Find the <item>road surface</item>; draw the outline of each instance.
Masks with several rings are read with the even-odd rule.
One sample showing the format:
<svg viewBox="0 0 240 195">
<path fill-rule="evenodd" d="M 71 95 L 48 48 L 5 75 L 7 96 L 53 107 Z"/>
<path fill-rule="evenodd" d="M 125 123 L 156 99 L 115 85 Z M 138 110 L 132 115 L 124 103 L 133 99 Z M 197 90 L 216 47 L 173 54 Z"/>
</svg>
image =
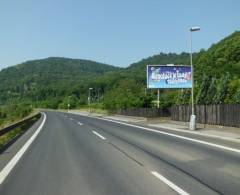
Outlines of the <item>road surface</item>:
<svg viewBox="0 0 240 195">
<path fill-rule="evenodd" d="M 178 134 L 164 130 L 159 132 L 156 131 L 101 119 L 65 113 L 45 111 L 46 121 L 36 138 L 0 185 L 0 195 L 96 195 L 126 195 L 191 194 L 207 195 L 208 194 L 240 194 L 240 155 L 239 144 L 225 141 L 188 134 Z"/>
</svg>

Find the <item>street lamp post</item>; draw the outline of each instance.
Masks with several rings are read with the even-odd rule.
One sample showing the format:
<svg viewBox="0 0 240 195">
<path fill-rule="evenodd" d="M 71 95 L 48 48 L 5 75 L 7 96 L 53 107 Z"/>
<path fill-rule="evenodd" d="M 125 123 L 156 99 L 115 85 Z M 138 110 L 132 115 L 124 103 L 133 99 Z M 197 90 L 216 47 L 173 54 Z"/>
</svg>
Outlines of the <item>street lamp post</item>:
<svg viewBox="0 0 240 195">
<path fill-rule="evenodd" d="M 90 106 L 91 102 L 91 90 L 94 88 L 89 88 L 88 102 L 89 106 L 89 114 L 91 111 L 91 106 L 90 108 L 91 104 Z"/>
<path fill-rule="evenodd" d="M 194 70 L 192 56 L 192 32 L 199 31 L 200 29 L 200 27 L 192 27 L 190 30 L 190 55 L 191 71 L 191 80 L 192 82 L 191 95 L 192 111 L 190 119 L 190 124 L 189 129 L 192 130 L 196 130 L 196 117 L 194 107 Z"/>
</svg>

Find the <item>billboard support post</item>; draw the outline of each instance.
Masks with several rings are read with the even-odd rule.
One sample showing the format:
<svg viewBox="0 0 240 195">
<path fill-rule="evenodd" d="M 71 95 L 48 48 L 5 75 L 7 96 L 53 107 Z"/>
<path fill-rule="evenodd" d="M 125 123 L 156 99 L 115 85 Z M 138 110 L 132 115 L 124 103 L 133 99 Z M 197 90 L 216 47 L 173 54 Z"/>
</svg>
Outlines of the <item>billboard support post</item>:
<svg viewBox="0 0 240 195">
<path fill-rule="evenodd" d="M 160 94 L 160 90 L 158 89 L 157 104 L 157 108 L 159 108 L 159 104 Z"/>
</svg>

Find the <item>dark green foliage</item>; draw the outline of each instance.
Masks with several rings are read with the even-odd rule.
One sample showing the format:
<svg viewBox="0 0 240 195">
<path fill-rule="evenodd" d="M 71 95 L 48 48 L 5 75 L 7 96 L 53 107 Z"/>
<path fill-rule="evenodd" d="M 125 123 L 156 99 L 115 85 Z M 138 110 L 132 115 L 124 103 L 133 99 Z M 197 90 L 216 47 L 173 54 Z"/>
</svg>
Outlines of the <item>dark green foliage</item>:
<svg viewBox="0 0 240 195">
<path fill-rule="evenodd" d="M 164 93 L 164 90 L 160 90 L 160 104 L 159 102 L 160 108 L 167 108 L 171 106 L 172 106 L 173 103 L 176 96 L 177 96 L 177 92 L 175 89 L 174 91 L 172 90 L 167 92 L 165 91 Z M 152 96 L 152 99 L 156 99 L 156 96 Z"/>
<path fill-rule="evenodd" d="M 65 97 L 62 102 L 62 103 L 59 104 L 59 108 L 64 109 L 68 109 L 68 105 L 69 105 L 69 109 L 77 108 L 76 107 L 76 106 L 81 104 L 79 104 L 79 100 L 75 94 L 72 95 L 67 97 Z"/>
<path fill-rule="evenodd" d="M 12 104 L 8 105 L 0 106 L 0 126 L 5 123 L 10 123 L 17 120 L 21 119 L 29 115 L 32 111 L 32 106 L 30 104 L 24 103 L 21 103 L 17 104 Z"/>
<path fill-rule="evenodd" d="M 239 103 L 240 101 L 240 79 L 234 78 L 236 79 L 232 79 L 229 84 L 228 87 L 228 92 L 226 97 L 225 100 L 226 103 Z"/>
<path fill-rule="evenodd" d="M 213 45 L 211 48 L 204 52 L 199 52 L 201 53 L 197 56 L 196 63 L 196 69 L 195 67 L 196 75 L 197 79 L 198 79 L 204 74 L 209 75 L 213 77 L 219 78 L 224 74 L 229 71 L 230 75 L 239 77 L 240 73 L 240 32 L 237 31 L 231 35 L 226 38 L 222 40 L 218 43 Z"/>
<path fill-rule="evenodd" d="M 115 85 L 114 89 L 111 90 L 106 93 L 104 97 L 104 104 L 105 108 L 110 109 L 115 109 L 133 107 L 143 107 L 144 105 L 148 105 L 151 100 L 149 96 L 148 98 L 145 94 L 144 88 L 134 80 L 132 79 L 124 79 Z"/>
<path fill-rule="evenodd" d="M 213 102 L 216 104 L 220 104 L 224 103 L 225 98 L 227 95 L 228 89 L 228 85 L 230 81 L 230 76 L 228 72 L 227 74 L 222 76 L 222 77 L 219 81 L 218 87 L 215 95 L 213 99 Z"/>
<path fill-rule="evenodd" d="M 233 98 L 233 100 L 234 102 L 239 104 L 240 102 L 240 86 L 239 88 L 235 94 Z"/>
<path fill-rule="evenodd" d="M 191 90 L 189 89 L 183 89 L 179 91 L 175 99 L 174 103 L 171 104 L 173 104 L 176 103 L 174 104 L 180 105 L 189 104 L 190 102 L 191 94 Z"/>
<path fill-rule="evenodd" d="M 200 87 L 199 86 L 198 92 L 196 98 L 196 103 L 199 104 L 205 104 L 208 94 L 210 84 L 211 80 L 210 82 L 210 77 L 209 77 L 205 75 L 203 75 L 203 76 Z"/>
<path fill-rule="evenodd" d="M 213 76 L 211 79 L 210 85 L 207 92 L 205 99 L 204 97 L 205 101 L 201 103 L 205 104 L 213 104 L 214 102 L 214 96 L 216 95 L 217 91 L 217 82 L 215 78 Z"/>
<path fill-rule="evenodd" d="M 0 119 L 3 119 L 7 117 L 7 114 L 5 112 L 1 111 L 0 112 Z"/>
</svg>

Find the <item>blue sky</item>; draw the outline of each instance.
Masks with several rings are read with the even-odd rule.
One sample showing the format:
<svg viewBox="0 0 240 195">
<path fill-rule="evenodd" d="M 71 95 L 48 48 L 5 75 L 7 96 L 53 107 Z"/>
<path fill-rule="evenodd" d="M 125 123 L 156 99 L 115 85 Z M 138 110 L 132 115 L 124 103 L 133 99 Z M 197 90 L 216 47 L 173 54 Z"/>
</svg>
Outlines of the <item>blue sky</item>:
<svg viewBox="0 0 240 195">
<path fill-rule="evenodd" d="M 53 56 L 88 59 L 124 67 L 143 58 L 162 52 L 176 52 L 189 51 L 189 28 L 192 26 L 200 26 L 202 31 L 194 33 L 193 40 L 194 52 L 202 48 L 207 48 L 233 32 L 240 29 L 240 0 L 234 0 L 158 0 L 46 0 L 1 0 L 0 5 L 0 69 L 32 59 L 38 59 Z"/>
</svg>

